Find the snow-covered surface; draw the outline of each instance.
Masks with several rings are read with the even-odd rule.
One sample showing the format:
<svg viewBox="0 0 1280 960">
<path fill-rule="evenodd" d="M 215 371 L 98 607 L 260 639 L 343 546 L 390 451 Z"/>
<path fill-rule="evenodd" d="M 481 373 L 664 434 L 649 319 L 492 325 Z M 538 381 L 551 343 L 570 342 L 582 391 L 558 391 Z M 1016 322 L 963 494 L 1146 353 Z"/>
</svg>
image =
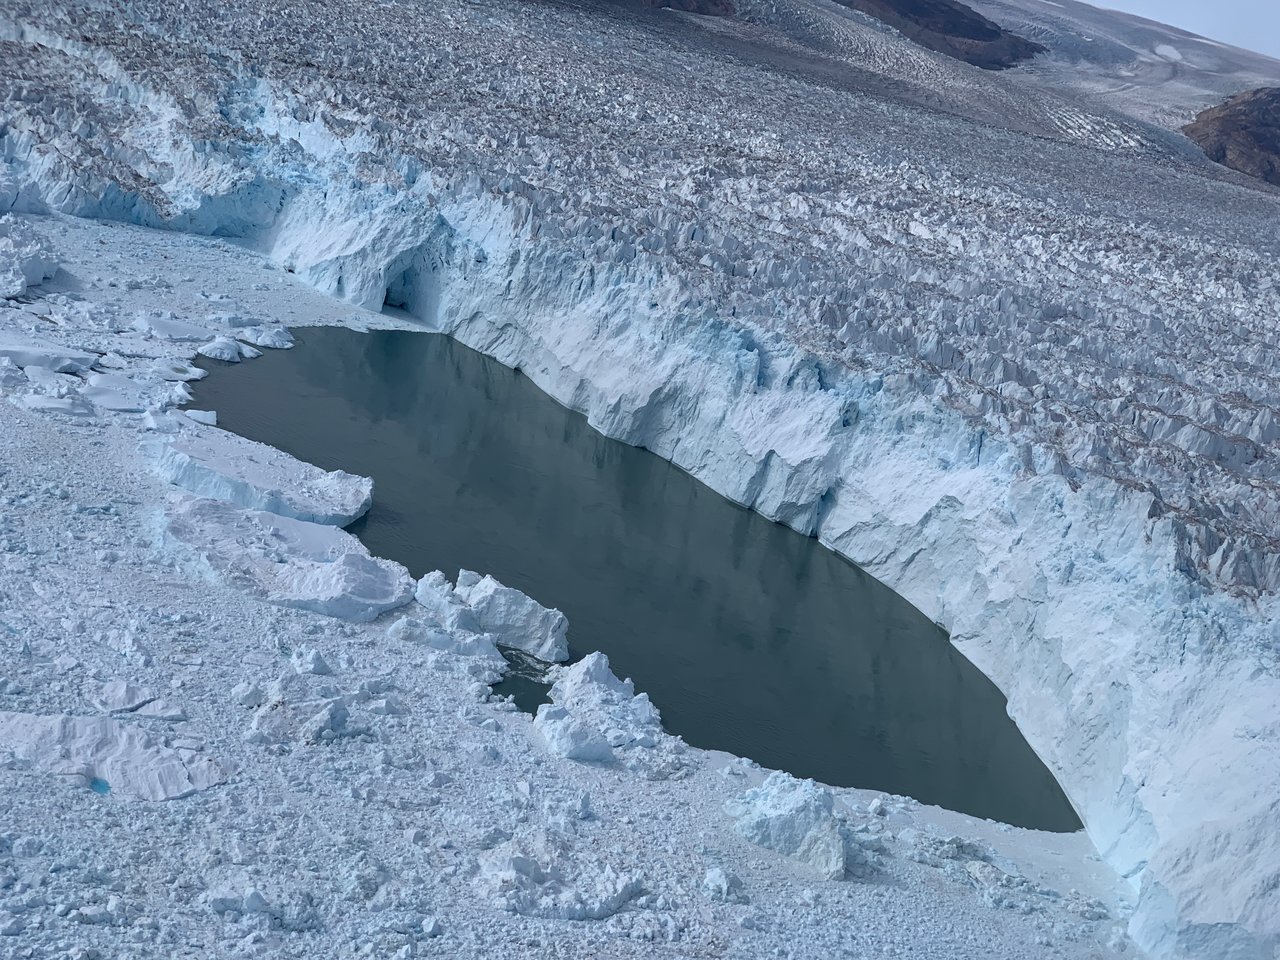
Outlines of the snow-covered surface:
<svg viewBox="0 0 1280 960">
<path fill-rule="evenodd" d="M 506 665 L 494 642 L 543 644 L 562 635 L 563 618 L 474 575 L 457 591 L 441 573 L 404 583 L 397 608 L 371 623 L 329 617 L 280 601 L 274 590 L 300 560 L 288 540 L 301 527 L 309 542 L 347 543 L 338 529 L 179 492 L 155 473 L 151 447 L 159 436 L 195 443 L 217 435 L 171 414 L 170 382 L 155 375 L 157 363 L 179 367 L 199 344 L 147 341 L 152 355 L 113 353 L 133 336 L 118 311 L 159 310 L 216 325 L 201 286 L 216 277 L 225 302 L 286 320 L 292 310 L 316 323 L 348 321 L 352 311 L 225 242 L 82 221 L 33 219 L 62 253 L 61 283 L 39 291 L 33 311 L 0 307 L 0 329 L 19 337 L 48 325 L 48 345 L 72 341 L 97 358 L 73 380 L 85 383 L 95 369 L 129 369 L 149 413 L 95 409 L 81 419 L 0 403 L 0 805 L 0 954 L 33 957 L 98 956 L 441 957 L 745 957 L 908 956 L 926 958 L 1130 957 L 1123 931 L 1129 898 L 1083 836 L 1017 830 L 870 792 L 804 785 L 724 755 L 695 750 L 663 732 L 657 710 L 597 654 L 553 671 L 552 706 L 536 721 L 489 693 Z M 233 575 L 213 578 L 171 534 L 199 514 Z M 140 293 L 121 284 L 164 251 L 174 281 Z M 225 469 L 248 469 L 262 449 L 230 438 L 216 447 Z M 816 841 L 792 847 L 774 838 L 820 833 L 829 862 L 815 869 Z M 255 564 L 268 549 L 280 568 L 268 584 Z M 313 474 L 301 465 L 292 474 L 301 491 Z"/>
<path fill-rule="evenodd" d="M 946 625 L 961 650 L 1000 685 L 1027 739 L 1060 778 L 1103 858 L 1140 896 L 1132 930 L 1155 955 L 1268 956 L 1280 936 L 1280 738 L 1275 589 L 1280 585 L 1280 382 L 1276 381 L 1277 195 L 1212 166 L 1172 130 L 1224 85 L 1280 78 L 1280 64 L 1077 4 L 985 3 L 982 10 L 1056 51 L 1030 67 L 993 76 L 938 57 L 824 0 L 742 0 L 743 21 L 626 13 L 620 5 L 537 2 L 258 5 L 232 4 L 9 4 L 3 18 L 0 208 L 94 216 L 240 238 L 324 293 L 376 310 L 386 302 L 520 369 L 603 431 L 666 456 L 725 494 L 824 540 Z M 74 348 L 93 329 L 117 374 L 147 373 L 148 402 L 180 399 L 192 342 L 137 331 L 137 312 L 209 328 L 221 354 L 245 353 L 238 329 L 344 319 L 335 306 L 311 315 L 228 302 L 222 278 L 199 278 L 200 310 L 165 300 L 164 291 L 192 287 L 154 258 L 126 279 L 86 267 L 83 281 L 125 299 L 90 316 L 73 302 L 55 306 Z M 96 412 L 77 374 L 35 365 L 0 371 L 21 412 L 74 416 L 89 430 Z M 14 336 L 51 337 L 36 301 Z"/>
<path fill-rule="evenodd" d="M 340 471 L 323 471 L 270 447 L 220 430 L 205 430 L 156 441 L 149 448 L 157 474 L 165 480 L 201 497 L 230 501 L 241 506 L 314 523 L 345 526 L 366 513 L 372 501 L 372 481 Z M 127 378 L 118 378 L 121 391 Z"/>
</svg>

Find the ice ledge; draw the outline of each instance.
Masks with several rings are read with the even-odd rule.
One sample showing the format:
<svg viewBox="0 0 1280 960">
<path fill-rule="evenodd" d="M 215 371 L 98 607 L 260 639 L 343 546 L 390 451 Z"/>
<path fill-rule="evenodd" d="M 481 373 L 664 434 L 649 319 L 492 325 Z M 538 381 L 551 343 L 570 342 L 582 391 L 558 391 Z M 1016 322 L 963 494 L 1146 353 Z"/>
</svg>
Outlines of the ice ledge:
<svg viewBox="0 0 1280 960">
<path fill-rule="evenodd" d="M 216 429 L 190 430 L 176 437 L 148 441 L 144 447 L 159 477 L 200 497 L 223 500 L 248 508 L 313 523 L 344 527 L 365 514 L 372 504 L 373 481 L 341 471 L 326 471 L 265 445 Z"/>
</svg>

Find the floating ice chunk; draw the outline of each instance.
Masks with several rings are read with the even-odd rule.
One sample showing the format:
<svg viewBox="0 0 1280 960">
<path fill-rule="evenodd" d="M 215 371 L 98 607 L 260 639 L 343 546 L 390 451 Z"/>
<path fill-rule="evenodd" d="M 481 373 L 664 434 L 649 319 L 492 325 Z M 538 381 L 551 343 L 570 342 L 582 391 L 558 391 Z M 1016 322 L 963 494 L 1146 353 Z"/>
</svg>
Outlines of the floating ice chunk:
<svg viewBox="0 0 1280 960">
<path fill-rule="evenodd" d="M 573 717 L 569 711 L 559 705 L 541 704 L 535 717 L 534 726 L 549 752 L 557 756 L 577 761 L 607 763 L 614 759 L 613 750 L 599 731 Z"/>
<path fill-rule="evenodd" d="M 257 346 L 272 349 L 291 349 L 294 345 L 294 338 L 287 328 L 278 326 L 255 326 L 245 328 L 238 333 L 240 338 Z"/>
<path fill-rule="evenodd" d="M 181 360 L 168 358 L 155 361 L 149 370 L 163 380 L 185 382 L 203 379 L 209 372 Z"/>
<path fill-rule="evenodd" d="M 478 617 L 456 592 L 441 570 L 425 574 L 418 582 L 415 591 L 415 599 L 425 610 L 427 616 L 449 632 L 462 631 L 481 632 Z"/>
<path fill-rule="evenodd" d="M 410 601 L 414 582 L 400 564 L 370 556 L 358 539 L 335 527 L 311 523 L 261 511 L 241 509 L 224 501 L 185 497 L 170 504 L 166 531 L 169 543 L 197 555 L 208 574 L 247 594 L 277 605 L 298 608 L 353 621 L 369 621 L 386 612 Z"/>
<path fill-rule="evenodd" d="M 80 717 L 0 712 L 0 742 L 7 750 L 43 773 L 79 777 L 87 783 L 97 780 L 107 783 L 111 794 L 152 801 L 180 799 L 220 783 L 227 777 L 222 765 L 193 751 L 179 751 L 156 743 L 142 728 L 107 717 Z"/>
<path fill-rule="evenodd" d="M 809 864 L 823 879 L 843 879 L 847 866 L 844 838 L 833 812 L 833 799 L 830 791 L 809 780 L 798 780 L 782 772 L 774 772 L 758 787 L 748 791 L 742 797 L 725 802 L 724 810 L 736 819 L 735 830 L 750 842 Z"/>
<path fill-rule="evenodd" d="M 166 441 L 147 440 L 145 448 L 157 473 L 165 480 L 201 497 L 230 501 L 241 506 L 315 523 L 345 526 L 367 512 L 372 500 L 373 481 L 341 471 L 329 472 L 299 460 L 275 448 L 222 431 L 203 431 Z"/>
<path fill-rule="evenodd" d="M 567 621 L 561 611 L 544 607 L 517 589 L 506 587 L 489 575 L 482 576 L 464 569 L 459 575 L 455 593 L 473 611 L 482 630 L 494 634 L 499 643 L 522 650 L 540 659 L 551 662 L 561 662 L 568 658 Z"/>
<path fill-rule="evenodd" d="M 195 409 L 188 409 L 183 411 L 184 415 L 194 422 L 208 426 L 217 426 L 217 416 L 216 411 L 201 410 Z"/>
<path fill-rule="evenodd" d="M 131 322 L 131 328 L 135 331 L 173 342 L 197 342 L 209 339 L 213 334 L 208 328 L 174 318 L 172 314 L 167 315 L 144 313 L 139 315 Z"/>
<path fill-rule="evenodd" d="M 238 363 L 244 358 L 246 349 L 238 340 L 228 337 L 218 336 L 198 348 L 198 353 L 211 359 L 232 363 Z"/>
</svg>

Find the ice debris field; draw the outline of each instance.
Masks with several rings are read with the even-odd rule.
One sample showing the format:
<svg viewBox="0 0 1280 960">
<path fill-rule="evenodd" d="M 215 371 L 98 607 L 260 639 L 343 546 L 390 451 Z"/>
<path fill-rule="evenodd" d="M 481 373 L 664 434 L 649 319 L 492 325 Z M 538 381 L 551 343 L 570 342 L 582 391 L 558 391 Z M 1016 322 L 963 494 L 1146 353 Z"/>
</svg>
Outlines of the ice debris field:
<svg viewBox="0 0 1280 960">
<path fill-rule="evenodd" d="M 510 956 L 987 956 L 993 929 L 1006 956 L 1038 957 L 1050 946 L 1062 956 L 1123 955 L 1125 895 L 1082 836 L 1027 832 L 864 791 L 830 789 L 689 747 L 663 732 L 657 710 L 595 654 L 556 674 L 549 703 L 532 719 L 489 691 L 506 667 L 498 642 L 555 662 L 567 656 L 565 617 L 477 572 L 411 578 L 400 565 L 372 557 L 339 526 L 368 507 L 369 481 L 311 467 L 202 423 L 198 411 L 176 411 L 195 354 L 233 327 L 227 317 L 381 324 L 385 318 L 340 307 L 250 253 L 223 242 L 84 221 L 5 218 L 0 228 L 43 256 L 64 251 L 56 279 L 0 305 L 5 400 L 0 406 L 1 630 L 0 790 L 5 794 L 0 946 L 15 956 L 490 956 L 497 947 Z M 114 395 L 136 398 L 122 410 L 92 401 L 94 370 L 112 371 Z M 161 322 L 138 329 L 137 317 L 204 324 L 202 340 Z"/>
<path fill-rule="evenodd" d="M 229 3 L 9 3 L 0 8 L 0 210 L 0 524 L 0 949 L 16 956 L 553 956 L 1274 957 L 1280 937 L 1280 738 L 1276 588 L 1280 586 L 1275 194 L 1213 166 L 1171 131 L 1231 85 L 1280 78 L 1280 65 L 1123 16 L 1030 0 L 979 5 L 1058 53 L 1007 74 L 979 74 L 823 0 L 745 1 L 732 22 L 583 2 Z M 446 332 L 526 374 L 605 433 L 655 451 L 738 502 L 823 540 L 932 616 L 1008 697 L 1011 715 L 1069 795 L 1087 830 L 1070 838 L 1029 833 L 854 790 L 833 790 L 684 746 L 598 655 L 559 672 L 550 704 L 531 720 L 490 695 L 505 643 L 554 659 L 563 651 L 564 619 L 476 572 L 414 580 L 340 529 L 377 495 L 361 477 L 325 473 L 216 430 L 216 411 L 183 410 L 197 354 L 235 363 L 290 344 L 289 325 L 397 323 Z"/>
</svg>

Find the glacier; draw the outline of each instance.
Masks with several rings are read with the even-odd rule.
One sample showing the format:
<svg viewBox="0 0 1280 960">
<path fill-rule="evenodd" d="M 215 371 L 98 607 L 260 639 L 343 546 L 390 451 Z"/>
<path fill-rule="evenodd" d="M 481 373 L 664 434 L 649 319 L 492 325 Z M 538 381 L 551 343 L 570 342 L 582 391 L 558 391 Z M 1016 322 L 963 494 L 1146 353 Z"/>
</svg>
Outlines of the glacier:
<svg viewBox="0 0 1280 960">
<path fill-rule="evenodd" d="M 889 585 L 946 628 L 959 649 L 999 685 L 1022 732 L 1062 783 L 1102 858 L 1139 898 L 1129 932 L 1152 956 L 1269 956 L 1280 937 L 1276 598 L 1280 389 L 1274 376 L 1275 199 L 1184 151 L 1161 124 L 1197 106 L 1175 85 L 1142 87 L 1148 110 L 1092 92 L 1099 79 L 1060 59 L 1022 75 L 975 76 L 845 12 L 810 3 L 745 4 L 744 24 L 707 26 L 686 17 L 579 19 L 558 4 L 492 4 L 487 13 L 422 2 L 417 21 L 398 8 L 379 9 L 311 63 L 297 53 L 312 11 L 286 3 L 250 33 L 238 25 L 257 8 L 245 2 L 224 17 L 195 5 L 185 22 L 159 2 L 131 8 L 148 30 L 126 29 L 111 3 L 75 22 L 61 5 L 8 4 L 0 24 L 13 90 L 0 119 L 0 208 L 114 220 L 242 241 L 321 292 L 370 311 L 390 306 L 523 372 L 605 434 L 663 455 L 726 496 L 820 540 Z M 867 76 L 874 96 L 862 97 L 824 78 L 750 65 L 773 32 Z M 548 51 L 547 37 L 568 37 L 598 52 L 567 72 Z M 635 48 L 691 82 L 674 88 L 635 59 Z M 189 76 L 182 86 L 145 66 L 181 61 Z M 1247 57 L 1234 70 L 1280 76 L 1280 64 Z M 398 576 L 368 613 L 408 596 Z M 1138 28 L 1126 19 L 1109 42 L 1122 47 Z M 831 133 L 833 111 L 857 135 Z M 1070 70 L 1075 88 L 1045 91 Z M 250 76 L 237 57 L 268 65 Z M 37 403 L 75 406 L 67 394 Z"/>
</svg>

